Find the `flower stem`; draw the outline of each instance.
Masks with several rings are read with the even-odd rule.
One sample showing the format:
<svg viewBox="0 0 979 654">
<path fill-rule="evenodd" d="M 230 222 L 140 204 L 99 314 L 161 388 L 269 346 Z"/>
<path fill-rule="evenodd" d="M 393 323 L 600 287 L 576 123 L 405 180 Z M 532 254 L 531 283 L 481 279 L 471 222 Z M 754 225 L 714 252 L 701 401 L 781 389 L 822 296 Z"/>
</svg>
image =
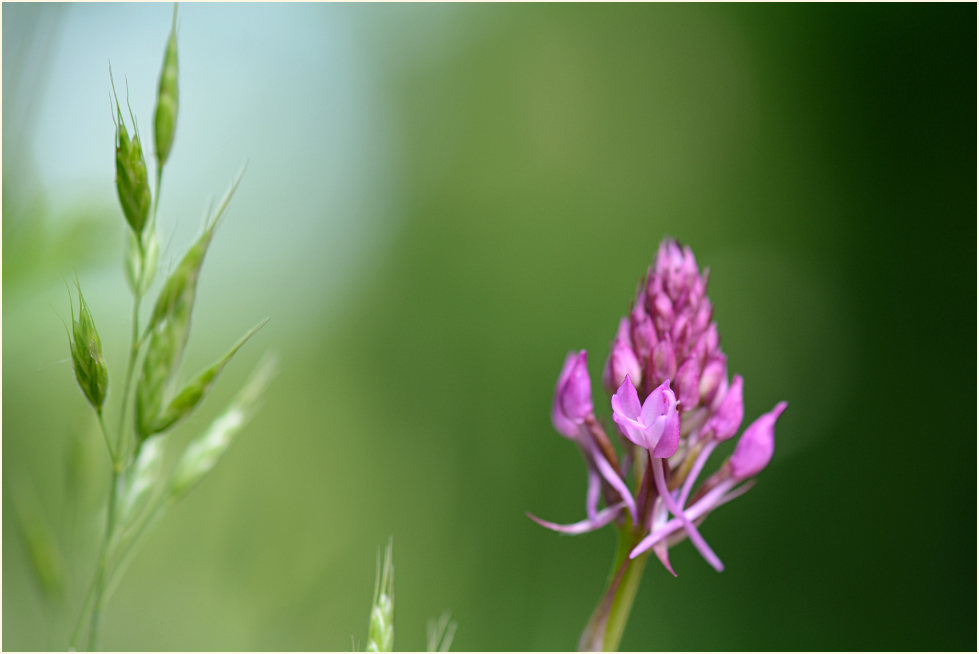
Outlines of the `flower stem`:
<svg viewBox="0 0 979 654">
<path fill-rule="evenodd" d="M 125 429 L 125 420 L 129 396 L 131 393 L 131 387 L 132 377 L 137 357 L 141 343 L 139 336 L 138 324 L 139 318 L 139 311 L 141 300 L 141 296 L 137 293 L 134 298 L 132 317 L 132 333 L 130 349 L 125 380 L 123 387 L 122 407 L 120 412 L 118 434 L 118 450 L 121 456 Z"/>
<path fill-rule="evenodd" d="M 634 559 L 629 559 L 629 554 L 635 545 L 637 538 L 631 522 L 628 518 L 620 529 L 617 551 L 610 574 L 608 588 L 597 606 L 578 643 L 578 651 L 617 651 L 636 595 L 648 555 L 644 554 Z"/>
<path fill-rule="evenodd" d="M 98 421 L 110 458 L 113 469 L 115 469 L 118 465 L 117 451 L 113 447 L 107 430 L 105 424 L 101 408 L 96 410 Z"/>
<path fill-rule="evenodd" d="M 112 471 L 105 531 L 102 543 L 93 589 L 94 601 L 89 630 L 89 650 L 94 651 L 97 646 L 104 600 L 105 578 L 111 543 L 114 536 L 115 526 L 115 514 L 119 473 L 118 469 L 114 466 Z"/>
</svg>

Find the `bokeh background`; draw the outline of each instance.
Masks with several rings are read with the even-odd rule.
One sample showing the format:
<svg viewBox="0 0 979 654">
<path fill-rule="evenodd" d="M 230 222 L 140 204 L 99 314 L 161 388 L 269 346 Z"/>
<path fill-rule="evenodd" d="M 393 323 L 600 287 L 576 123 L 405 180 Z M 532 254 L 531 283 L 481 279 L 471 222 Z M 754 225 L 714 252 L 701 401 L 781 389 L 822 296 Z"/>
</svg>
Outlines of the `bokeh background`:
<svg viewBox="0 0 979 654">
<path fill-rule="evenodd" d="M 673 551 L 678 578 L 649 566 L 622 648 L 681 650 L 972 650 L 976 604 L 972 334 L 976 156 L 975 5 L 186 5 L 179 8 L 180 115 L 159 207 L 165 273 L 198 232 L 208 200 L 221 196 L 243 161 L 249 168 L 206 260 L 184 371 L 202 368 L 262 317 L 272 320 L 229 366 L 201 411 L 169 437 L 171 457 L 218 414 L 265 352 L 277 353 L 282 367 L 259 413 L 211 475 L 160 523 L 108 605 L 103 646 L 123 650 L 346 650 L 364 647 L 377 551 L 394 538 L 397 648 L 424 649 L 426 621 L 448 609 L 459 625 L 454 650 L 571 650 L 604 585 L 615 542 L 612 531 L 565 538 L 537 527 L 525 511 L 563 522 L 583 517 L 585 480 L 579 454 L 548 424 L 552 388 L 565 353 L 587 347 L 595 386 L 614 329 L 664 234 L 688 243 L 711 273 L 710 291 L 730 369 L 744 375 L 747 419 L 786 399 L 774 460 L 751 493 L 712 516 L 702 531 L 728 566 L 718 575 L 686 543 Z M 108 473 L 97 425 L 73 381 L 63 324 L 69 320 L 67 283 L 77 273 L 95 315 L 117 392 L 125 362 L 130 301 L 120 268 L 125 225 L 115 199 L 108 63 L 149 144 L 159 67 L 172 13 L 169 5 L 3 5 L 3 649 L 64 649 L 93 567 Z"/>
</svg>

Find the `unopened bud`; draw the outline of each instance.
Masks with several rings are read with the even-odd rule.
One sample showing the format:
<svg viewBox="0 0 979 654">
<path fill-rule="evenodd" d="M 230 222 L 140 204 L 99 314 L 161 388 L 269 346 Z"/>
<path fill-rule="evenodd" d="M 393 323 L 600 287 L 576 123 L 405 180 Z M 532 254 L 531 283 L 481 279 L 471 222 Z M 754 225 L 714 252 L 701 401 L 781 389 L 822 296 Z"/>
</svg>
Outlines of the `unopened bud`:
<svg viewBox="0 0 979 654">
<path fill-rule="evenodd" d="M 572 352 L 567 355 L 558 380 L 552 407 L 552 423 L 557 431 L 568 438 L 576 438 L 586 417 L 593 412 L 590 381 L 587 369 L 587 354 L 584 349 L 577 353 Z"/>
<path fill-rule="evenodd" d="M 642 309 L 641 305 L 637 305 L 630 314 L 630 322 L 632 331 L 633 341 L 637 358 L 641 361 L 646 361 L 656 344 L 657 340 L 655 329 L 649 315 Z"/>
<path fill-rule="evenodd" d="M 713 430 L 715 439 L 719 441 L 730 439 L 737 431 L 743 419 L 743 378 L 739 375 L 735 375 L 730 386 L 726 391 L 723 398 L 710 421 L 708 428 Z"/>
<path fill-rule="evenodd" d="M 700 399 L 699 385 L 700 377 L 700 367 L 695 356 L 690 356 L 684 362 L 677 371 L 675 382 L 676 392 L 677 398 L 683 410 L 687 411 L 696 407 Z"/>
<path fill-rule="evenodd" d="M 722 354 L 716 354 L 707 361 L 700 379 L 699 388 L 700 396 L 701 400 L 705 405 L 709 405 L 715 396 L 723 379 L 725 379 L 727 374 L 726 365 L 726 357 Z"/>
<path fill-rule="evenodd" d="M 654 383 L 658 384 L 675 376 L 677 363 L 675 351 L 671 341 L 665 340 L 658 343 L 654 349 L 652 355 L 652 366 Z"/>
<path fill-rule="evenodd" d="M 623 318 L 620 322 L 619 329 L 603 371 L 602 379 L 605 390 L 611 394 L 615 392 L 627 376 L 631 379 L 634 386 L 638 387 L 641 383 L 642 371 L 637 357 L 630 344 L 629 333 L 629 319 Z"/>
<path fill-rule="evenodd" d="M 735 449 L 729 460 L 730 469 L 734 478 L 743 479 L 757 475 L 768 464 L 772 457 L 774 449 L 774 429 L 777 419 L 787 406 L 787 402 L 779 402 L 773 410 L 759 417 L 747 428 L 739 440 Z"/>
</svg>

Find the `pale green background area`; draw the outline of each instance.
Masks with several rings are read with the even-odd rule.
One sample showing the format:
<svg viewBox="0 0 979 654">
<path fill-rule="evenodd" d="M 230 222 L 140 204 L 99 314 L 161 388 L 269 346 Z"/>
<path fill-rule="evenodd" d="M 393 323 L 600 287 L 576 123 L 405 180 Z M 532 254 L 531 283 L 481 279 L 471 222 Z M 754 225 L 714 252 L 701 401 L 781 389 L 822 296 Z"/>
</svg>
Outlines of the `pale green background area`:
<svg viewBox="0 0 979 654">
<path fill-rule="evenodd" d="M 277 352 L 282 368 L 259 413 L 211 475 L 163 520 L 108 605 L 103 645 L 111 650 L 341 650 L 364 646 L 376 551 L 394 537 L 397 648 L 424 649 L 425 622 L 448 608 L 459 623 L 454 650 L 570 650 L 600 594 L 615 543 L 611 530 L 572 539 L 540 529 L 524 513 L 570 522 L 584 516 L 585 475 L 577 451 L 549 427 L 550 393 L 566 351 L 587 348 L 600 416 L 609 415 L 596 384 L 613 331 L 664 234 L 684 240 L 711 271 L 710 292 L 731 371 L 743 374 L 748 419 L 787 399 L 773 462 L 752 492 L 713 515 L 702 531 L 728 567 L 719 576 L 685 543 L 673 550 L 678 579 L 653 566 L 646 572 L 623 648 L 676 650 L 971 649 L 974 602 L 972 251 L 975 179 L 975 6 L 210 5 L 190 4 L 179 9 L 180 116 L 160 203 L 163 272 L 171 269 L 199 229 L 208 200 L 219 197 L 244 161 L 248 170 L 205 263 L 184 372 L 192 375 L 264 316 L 272 321 L 232 362 L 199 413 L 170 436 L 172 457 L 221 410 L 265 351 Z M 3 5 L 3 648 L 64 649 L 94 564 L 99 506 L 109 476 L 95 422 L 72 378 L 63 323 L 69 319 L 65 283 L 77 272 L 103 337 L 110 369 L 110 416 L 114 417 L 125 359 L 129 303 L 120 267 L 125 224 L 115 200 L 108 66 L 128 95 L 147 144 L 170 5 Z M 33 574 L 14 501 L 55 535 L 65 572 L 61 589 L 46 593 Z"/>
</svg>

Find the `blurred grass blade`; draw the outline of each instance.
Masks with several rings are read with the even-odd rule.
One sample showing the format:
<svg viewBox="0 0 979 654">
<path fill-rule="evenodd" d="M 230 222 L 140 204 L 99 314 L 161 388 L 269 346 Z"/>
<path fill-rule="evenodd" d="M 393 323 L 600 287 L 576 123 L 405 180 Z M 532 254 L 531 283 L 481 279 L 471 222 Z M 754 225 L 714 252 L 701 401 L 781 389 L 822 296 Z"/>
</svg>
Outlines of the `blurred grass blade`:
<svg viewBox="0 0 979 654">
<path fill-rule="evenodd" d="M 20 479 L 9 495 L 12 499 L 14 513 L 22 534 L 31 565 L 31 570 L 43 594 L 50 599 L 62 599 L 64 591 L 64 571 L 63 558 L 53 533 L 49 526 L 33 489 L 24 479 Z"/>
<path fill-rule="evenodd" d="M 273 357 L 265 357 L 244 387 L 225 412 L 213 421 L 208 430 L 189 444 L 175 467 L 170 486 L 170 496 L 174 501 L 182 498 L 215 466 L 229 446 L 237 432 L 250 420 L 258 406 L 258 401 L 277 371 L 277 360 Z"/>
<path fill-rule="evenodd" d="M 451 620 L 450 612 L 444 611 L 437 621 L 433 619 L 428 621 L 427 630 L 427 651 L 432 652 L 447 652 L 451 646 L 457 627 L 457 623 Z"/>
<path fill-rule="evenodd" d="M 393 543 L 389 541 L 385 551 L 383 566 L 378 561 L 378 570 L 371 610 L 368 634 L 367 652 L 393 652 L 394 640 L 394 628 L 393 624 L 394 610 L 394 579 L 393 556 Z"/>
<path fill-rule="evenodd" d="M 165 456 L 165 450 L 162 437 L 150 437 L 143 445 L 134 463 L 126 471 L 120 480 L 122 487 L 119 502 L 119 526 L 124 530 L 134 525 L 142 511 L 147 505 L 159 481 Z"/>
<path fill-rule="evenodd" d="M 223 357 L 201 373 L 180 392 L 175 397 L 153 425 L 152 432 L 157 433 L 167 430 L 178 422 L 192 413 L 210 390 L 219 374 L 230 360 L 251 337 L 268 322 L 267 318 L 254 327 L 233 346 Z"/>
</svg>

